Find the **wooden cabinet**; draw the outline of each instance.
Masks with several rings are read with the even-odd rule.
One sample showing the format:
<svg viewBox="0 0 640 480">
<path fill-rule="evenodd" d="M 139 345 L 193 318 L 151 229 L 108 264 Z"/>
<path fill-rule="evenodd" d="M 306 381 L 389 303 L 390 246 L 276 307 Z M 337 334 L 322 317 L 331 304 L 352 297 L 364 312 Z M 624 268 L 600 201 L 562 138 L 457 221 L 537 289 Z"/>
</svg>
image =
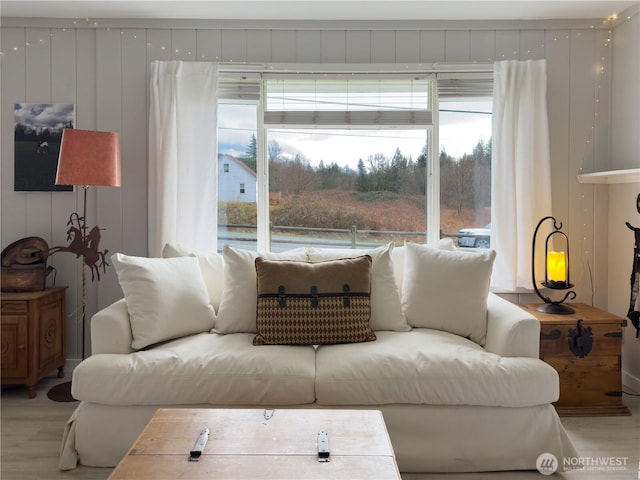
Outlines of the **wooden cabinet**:
<svg viewBox="0 0 640 480">
<path fill-rule="evenodd" d="M 35 384 L 57 367 L 59 377 L 64 377 L 65 353 L 65 341 L 64 337 L 66 312 L 65 303 L 65 287 L 54 287 L 43 291 L 14 293 L 1 292 L 1 334 L 0 339 L 1 384 L 26 384 L 29 398 L 35 398 Z"/>
<path fill-rule="evenodd" d="M 557 370 L 560 378 L 560 398 L 554 405 L 561 416 L 630 415 L 630 411 L 622 404 L 621 356 L 622 330 L 628 321 L 623 318 L 581 303 L 575 303 L 570 305 L 576 310 L 574 314 L 562 315 L 542 313 L 536 310 L 537 304 L 527 305 L 523 307 L 536 317 L 541 323 L 540 344 L 540 358 Z"/>
</svg>

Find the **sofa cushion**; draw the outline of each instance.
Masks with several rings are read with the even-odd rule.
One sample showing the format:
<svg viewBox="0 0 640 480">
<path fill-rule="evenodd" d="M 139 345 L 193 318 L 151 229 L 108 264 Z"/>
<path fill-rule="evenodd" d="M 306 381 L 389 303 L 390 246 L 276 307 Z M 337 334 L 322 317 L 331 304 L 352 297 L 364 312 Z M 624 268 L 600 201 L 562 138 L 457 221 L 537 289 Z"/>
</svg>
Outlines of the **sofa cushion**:
<svg viewBox="0 0 640 480">
<path fill-rule="evenodd" d="M 216 252 L 198 252 L 190 250 L 177 244 L 168 243 L 163 247 L 162 254 L 162 258 L 170 258 L 186 256 L 195 256 L 198 260 L 203 278 L 208 292 L 210 302 L 216 311 L 219 309 L 224 283 L 224 263 L 222 255 Z"/>
<path fill-rule="evenodd" d="M 169 258 L 171 259 L 134 257 L 116 253 L 111 258 L 126 301 L 131 325 L 133 350 L 141 349 L 156 343 L 183 336 L 210 330 L 214 324 L 215 312 L 209 302 L 209 298 L 197 259 L 192 257 Z"/>
<path fill-rule="evenodd" d="M 460 250 L 450 251 L 407 242 L 405 250 L 404 274 L 402 304 L 407 321 L 411 326 L 438 329 L 466 337 L 481 345 L 486 342 L 487 315 L 487 299 L 495 254 L 494 250 L 468 252 Z"/>
<path fill-rule="evenodd" d="M 409 331 L 410 328 L 405 319 L 400 302 L 400 298 L 395 280 L 393 265 L 391 258 L 394 247 L 392 242 L 387 245 L 371 249 L 347 249 L 309 248 L 309 259 L 313 262 L 317 262 L 345 258 L 351 258 L 363 255 L 369 255 L 372 259 L 371 303 L 372 311 L 370 325 L 373 330 Z"/>
<path fill-rule="evenodd" d="M 225 285 L 213 332 L 222 334 L 233 333 L 257 333 L 256 322 L 256 280 L 255 259 L 259 256 L 272 260 L 297 260 L 304 261 L 308 260 L 306 247 L 300 248 L 280 253 L 263 253 L 235 248 L 225 245 L 223 249 Z"/>
<path fill-rule="evenodd" d="M 402 297 L 402 291 L 404 276 L 404 256 L 406 247 L 403 245 L 392 248 L 394 249 L 391 252 L 391 259 L 392 261 L 395 280 L 400 298 Z M 426 244 L 434 248 L 453 251 L 457 249 L 452 238 L 446 237 L 437 241 Z"/>
<path fill-rule="evenodd" d="M 254 345 L 286 344 L 311 345 L 373 341 L 376 337 L 369 325 L 371 314 L 370 294 L 371 286 L 371 257 L 367 255 L 354 258 L 313 263 L 308 262 L 267 260 L 259 256 L 255 261 L 257 276 L 257 327 L 258 333 L 254 339 Z"/>
<path fill-rule="evenodd" d="M 550 366 L 537 358 L 506 358 L 486 351 L 474 342 L 454 334 L 436 330 L 418 328 L 408 332 L 376 332 L 377 341 L 370 343 L 319 346 L 316 355 L 316 399 L 320 405 L 367 405 L 400 404 L 460 405 L 521 407 L 544 404 L 557 400 L 559 393 L 558 373 Z"/>
<path fill-rule="evenodd" d="M 307 404 L 314 401 L 315 354 L 312 346 L 267 346 L 259 348 L 253 346 L 252 341 L 254 335 L 241 333 L 230 335 L 203 333 L 194 336 L 178 339 L 158 346 L 151 350 L 137 352 L 130 354 L 101 354 L 90 356 L 74 369 L 72 386 L 74 397 L 80 400 L 110 405 L 191 405 L 200 404 L 245 406 L 256 405 L 292 405 Z"/>
</svg>

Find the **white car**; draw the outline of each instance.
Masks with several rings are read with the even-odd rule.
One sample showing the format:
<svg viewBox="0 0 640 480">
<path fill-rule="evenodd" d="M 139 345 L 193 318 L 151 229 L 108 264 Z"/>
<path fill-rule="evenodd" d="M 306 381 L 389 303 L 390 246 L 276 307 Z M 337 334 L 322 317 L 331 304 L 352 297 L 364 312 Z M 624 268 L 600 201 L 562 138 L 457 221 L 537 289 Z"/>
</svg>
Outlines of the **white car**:
<svg viewBox="0 0 640 480">
<path fill-rule="evenodd" d="M 459 247 L 480 248 L 490 248 L 490 244 L 491 224 L 488 224 L 480 228 L 467 228 L 459 230 L 457 241 Z"/>
</svg>

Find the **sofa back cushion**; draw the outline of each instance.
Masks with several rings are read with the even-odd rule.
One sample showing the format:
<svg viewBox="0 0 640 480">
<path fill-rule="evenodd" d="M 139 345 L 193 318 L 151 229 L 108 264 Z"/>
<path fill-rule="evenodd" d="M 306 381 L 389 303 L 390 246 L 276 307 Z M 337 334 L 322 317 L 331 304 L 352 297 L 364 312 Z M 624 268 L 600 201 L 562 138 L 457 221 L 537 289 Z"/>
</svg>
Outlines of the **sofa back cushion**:
<svg viewBox="0 0 640 480">
<path fill-rule="evenodd" d="M 255 345 L 287 344 L 292 345 L 314 345 L 373 341 L 376 337 L 369 325 L 371 314 L 370 294 L 371 288 L 371 257 L 366 255 L 354 258 L 313 263 L 296 261 L 273 261 L 258 257 L 255 261 L 257 276 L 257 334 L 253 341 Z"/>
<path fill-rule="evenodd" d="M 392 253 L 394 249 L 393 242 L 380 247 L 368 249 L 349 249 L 309 248 L 309 260 L 313 262 L 320 262 L 329 260 L 358 257 L 364 255 L 368 255 L 372 258 L 371 299 L 371 305 L 372 311 L 370 325 L 373 330 L 407 331 L 411 330 L 405 319 L 400 302 L 400 297 L 394 273 L 394 265 L 392 259 Z"/>
<path fill-rule="evenodd" d="M 210 302 L 216 311 L 218 311 L 221 300 L 224 283 L 224 263 L 222 255 L 216 252 L 200 252 L 192 251 L 180 245 L 169 243 L 163 247 L 162 258 L 171 258 L 187 256 L 193 256 L 197 258 L 200 268 L 208 293 Z"/>
<path fill-rule="evenodd" d="M 404 257 L 405 245 L 402 246 L 394 247 L 391 252 L 391 257 L 394 276 L 398 291 L 399 296 L 401 297 L 404 277 Z M 434 248 L 453 251 L 457 249 L 452 238 L 446 237 L 437 241 L 427 244 Z"/>
<path fill-rule="evenodd" d="M 487 299 L 495 254 L 493 250 L 479 251 L 445 250 L 426 245 L 407 243 L 405 247 L 404 276 L 402 296 L 402 303 L 408 323 L 413 327 L 433 328 L 466 337 L 481 345 L 486 342 L 487 320 Z"/>
<path fill-rule="evenodd" d="M 226 334 L 231 333 L 257 333 L 256 324 L 256 281 L 255 259 L 259 256 L 272 260 L 294 260 L 307 261 L 307 248 L 299 248 L 280 253 L 263 253 L 235 248 L 225 244 L 223 248 L 223 257 L 225 265 L 224 272 L 224 288 L 214 328 L 214 333 Z"/>
<path fill-rule="evenodd" d="M 116 253 L 111 258 L 126 301 L 132 332 L 132 348 L 138 350 L 156 343 L 210 330 L 213 326 L 215 319 L 215 312 L 211 304 L 198 262 L 195 257 L 167 258 L 169 259 L 136 257 Z"/>
</svg>

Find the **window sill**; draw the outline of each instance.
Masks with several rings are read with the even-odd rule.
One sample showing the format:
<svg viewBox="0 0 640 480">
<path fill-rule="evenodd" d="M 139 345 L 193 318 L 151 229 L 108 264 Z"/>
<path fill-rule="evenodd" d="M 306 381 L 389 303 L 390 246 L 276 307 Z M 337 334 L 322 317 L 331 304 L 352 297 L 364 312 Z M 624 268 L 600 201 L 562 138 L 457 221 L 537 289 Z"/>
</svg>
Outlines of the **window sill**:
<svg viewBox="0 0 640 480">
<path fill-rule="evenodd" d="M 578 182 L 582 184 L 604 184 L 635 183 L 640 183 L 640 168 L 634 169 L 616 170 L 599 172 L 587 174 L 581 174 L 577 175 Z"/>
</svg>

